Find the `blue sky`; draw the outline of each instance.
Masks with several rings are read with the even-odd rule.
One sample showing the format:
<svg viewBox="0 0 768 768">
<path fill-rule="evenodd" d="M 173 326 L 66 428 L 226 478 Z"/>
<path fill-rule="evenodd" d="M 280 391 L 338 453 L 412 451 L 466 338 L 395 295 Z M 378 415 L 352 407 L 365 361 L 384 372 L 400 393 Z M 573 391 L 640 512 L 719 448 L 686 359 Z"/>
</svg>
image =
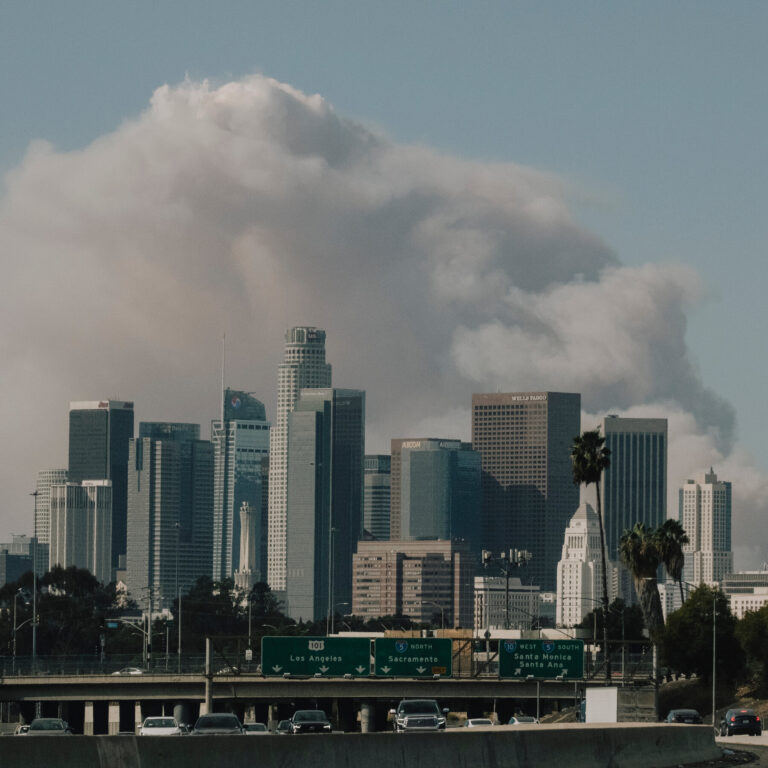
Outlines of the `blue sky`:
<svg viewBox="0 0 768 768">
<path fill-rule="evenodd" d="M 159 85 L 210 79 L 213 87 L 257 72 L 326 99 L 340 115 L 374 127 L 399 144 L 419 144 L 443 154 L 492 164 L 512 162 L 556 175 L 574 221 L 604 242 L 624 265 L 683 264 L 694 268 L 703 284 L 703 295 L 688 309 L 686 339 L 704 384 L 734 405 L 739 437 L 760 467 L 768 469 L 762 436 L 768 413 L 760 382 L 766 379 L 763 336 L 768 316 L 763 252 L 766 241 L 766 92 L 768 4 L 756 2 L 579 2 L 280 2 L 6 2 L 0 3 L 0 173 L 18 167 L 31 141 L 45 139 L 61 154 L 76 152 L 142 114 Z"/>
</svg>

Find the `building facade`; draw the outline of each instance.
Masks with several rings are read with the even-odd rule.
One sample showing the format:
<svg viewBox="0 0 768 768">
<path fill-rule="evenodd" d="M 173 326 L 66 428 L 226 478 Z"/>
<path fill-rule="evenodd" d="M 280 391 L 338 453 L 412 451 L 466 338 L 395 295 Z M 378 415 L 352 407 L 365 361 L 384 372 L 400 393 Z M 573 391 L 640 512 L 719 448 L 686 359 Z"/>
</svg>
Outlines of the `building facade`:
<svg viewBox="0 0 768 768">
<path fill-rule="evenodd" d="M 316 619 L 326 616 L 340 605 L 351 605 L 352 575 L 352 556 L 362 534 L 364 452 L 365 438 L 365 393 L 360 390 L 326 389 L 303 389 L 288 420 L 288 479 L 286 541 L 287 572 L 285 589 L 287 613 L 293 618 Z"/>
<path fill-rule="evenodd" d="M 603 592 L 602 570 L 603 554 L 600 544 L 599 519 L 591 505 L 585 503 L 580 505 L 570 522 L 565 532 L 561 558 L 557 567 L 557 602 L 556 625 L 563 627 L 573 627 L 580 623 L 586 615 L 602 604 Z M 617 571 L 616 565 L 609 560 L 606 564 L 609 603 L 616 599 Z"/>
<path fill-rule="evenodd" d="M 260 521 L 256 530 L 257 537 L 255 541 L 257 560 L 250 564 L 257 581 L 266 579 L 266 562 L 262 562 L 261 521 L 266 520 L 267 510 L 262 500 L 264 482 L 262 463 L 269 456 L 270 425 L 266 420 L 265 406 L 250 393 L 228 389 L 223 392 L 222 418 L 211 423 L 211 440 L 214 446 L 215 471 L 214 476 L 213 553 L 213 580 L 230 579 L 240 567 L 240 510 L 245 502 Z"/>
<path fill-rule="evenodd" d="M 473 595 L 474 559 L 467 544 L 463 542 L 439 541 L 391 541 L 387 542 L 377 541 L 359 541 L 353 560 L 353 584 L 351 613 L 360 618 L 401 615 L 420 622 L 439 622 L 446 627 L 471 627 L 473 619 Z"/>
<path fill-rule="evenodd" d="M 200 427 L 196 424 L 155 422 L 140 424 L 139 438 L 130 440 L 128 474 L 128 546 L 125 581 L 134 599 L 141 601 L 148 590 L 155 605 L 165 608 L 171 607 L 179 591 L 188 590 L 200 576 L 209 576 L 212 569 L 213 449 L 211 442 L 199 440 Z"/>
<path fill-rule="evenodd" d="M 112 514 L 113 506 L 111 480 L 85 480 L 80 483 L 68 482 L 62 485 L 51 486 L 50 499 L 51 518 L 49 548 L 49 568 L 60 566 L 64 568 L 72 566 L 89 570 L 97 580 L 105 584 L 110 583 L 112 576 Z"/>
<path fill-rule="evenodd" d="M 602 506 L 607 554 L 609 560 L 618 562 L 619 541 L 625 529 L 630 529 L 638 522 L 642 522 L 649 528 L 658 528 L 667 518 L 667 418 L 624 418 L 612 415 L 603 420 L 604 446 L 610 450 L 610 465 L 603 475 L 602 489 Z"/>
<path fill-rule="evenodd" d="M 506 577 L 490 576 L 476 576 L 474 580 L 474 627 L 476 631 L 480 629 L 534 629 L 541 625 L 541 591 L 537 585 L 525 585 L 519 577 L 510 577 L 507 584 Z"/>
<path fill-rule="evenodd" d="M 53 485 L 66 484 L 68 477 L 67 469 L 50 469 L 38 471 L 34 502 L 34 536 L 38 543 L 38 551 L 35 564 L 38 575 L 42 575 L 48 567 L 49 557 L 50 527 L 50 490 Z"/>
<path fill-rule="evenodd" d="M 364 499 L 363 522 L 363 537 L 378 540 L 390 540 L 390 506 L 391 484 L 391 455 L 366 455 L 364 463 Z"/>
<path fill-rule="evenodd" d="M 112 568 L 120 567 L 120 559 L 126 554 L 127 530 L 127 481 L 128 441 L 134 436 L 134 411 L 133 402 L 107 400 L 70 402 L 69 419 L 69 451 L 68 480 L 75 483 L 87 480 L 109 479 L 112 484 Z"/>
<path fill-rule="evenodd" d="M 580 395 L 572 393 L 526 392 L 518 393 L 474 394 L 472 400 L 472 447 L 482 455 L 482 497 L 483 511 L 482 546 L 497 552 L 515 548 L 529 550 L 534 556 L 526 569 L 535 584 L 548 591 L 555 590 L 557 563 L 560 557 L 563 533 L 579 501 L 579 488 L 573 483 L 570 453 L 573 439 L 580 433 Z"/>
<path fill-rule="evenodd" d="M 481 455 L 466 443 L 456 440 L 417 439 L 392 441 L 398 446 L 396 454 L 399 465 L 399 500 L 400 536 L 401 540 L 428 539 L 466 540 L 474 554 L 480 551 L 481 499 Z"/>
<path fill-rule="evenodd" d="M 689 543 L 683 547 L 685 560 L 684 571 L 684 580 L 690 583 L 716 585 L 734 570 L 731 538 L 732 490 L 730 482 L 719 481 L 711 468 L 708 473 L 702 473 L 694 479 L 689 479 L 679 492 L 679 519 L 689 538 Z"/>
<path fill-rule="evenodd" d="M 277 409 L 274 424 L 270 433 L 270 449 L 268 511 L 268 582 L 273 591 L 281 592 L 285 590 L 286 580 L 286 567 L 288 440 L 288 418 L 303 388 L 326 388 L 331 386 L 331 365 L 325 362 L 325 331 L 317 328 L 303 326 L 290 328 L 286 333 L 283 362 L 279 365 L 278 376 Z"/>
</svg>

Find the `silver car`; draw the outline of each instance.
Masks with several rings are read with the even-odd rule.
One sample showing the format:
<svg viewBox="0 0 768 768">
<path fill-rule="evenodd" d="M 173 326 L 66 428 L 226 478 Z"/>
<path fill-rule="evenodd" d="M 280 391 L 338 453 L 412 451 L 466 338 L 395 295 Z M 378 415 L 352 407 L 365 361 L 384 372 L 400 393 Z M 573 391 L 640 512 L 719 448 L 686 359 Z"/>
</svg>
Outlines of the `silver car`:
<svg viewBox="0 0 768 768">
<path fill-rule="evenodd" d="M 162 716 L 157 716 L 153 717 L 146 717 L 139 729 L 139 736 L 158 736 L 181 735 L 182 731 L 176 719 L 172 717 Z"/>
</svg>

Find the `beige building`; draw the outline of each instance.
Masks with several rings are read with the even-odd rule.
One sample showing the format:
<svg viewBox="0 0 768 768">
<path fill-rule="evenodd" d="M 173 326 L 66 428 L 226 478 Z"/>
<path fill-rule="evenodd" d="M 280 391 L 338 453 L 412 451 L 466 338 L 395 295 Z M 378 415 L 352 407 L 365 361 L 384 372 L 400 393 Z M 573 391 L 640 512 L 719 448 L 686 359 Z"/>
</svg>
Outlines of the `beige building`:
<svg viewBox="0 0 768 768">
<path fill-rule="evenodd" d="M 438 614 L 445 627 L 471 627 L 473 619 L 473 559 L 467 544 L 442 540 L 423 541 L 360 541 L 353 559 L 353 579 L 352 612 L 356 617 L 369 618 L 391 615 L 401 615 L 420 622 L 431 622 Z"/>
</svg>

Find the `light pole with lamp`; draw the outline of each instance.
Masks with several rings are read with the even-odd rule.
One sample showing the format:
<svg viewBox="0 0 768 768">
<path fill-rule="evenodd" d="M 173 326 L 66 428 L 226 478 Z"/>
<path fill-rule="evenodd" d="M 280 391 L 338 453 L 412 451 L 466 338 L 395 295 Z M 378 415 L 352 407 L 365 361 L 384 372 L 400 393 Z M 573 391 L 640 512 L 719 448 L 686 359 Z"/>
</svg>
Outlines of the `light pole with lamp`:
<svg viewBox="0 0 768 768">
<path fill-rule="evenodd" d="M 36 672 L 37 652 L 37 554 L 38 544 L 37 533 L 36 504 L 38 493 L 37 489 L 30 494 L 34 499 L 35 514 L 33 518 L 35 528 L 32 540 L 33 552 L 33 594 L 32 635 L 32 668 L 34 674 Z"/>
<path fill-rule="evenodd" d="M 423 605 L 432 605 L 440 610 L 441 618 L 441 630 L 445 630 L 444 615 L 444 610 L 443 606 L 442 606 L 437 603 L 433 601 L 423 601 Z"/>
<path fill-rule="evenodd" d="M 180 524 L 177 520 L 175 524 L 176 534 L 176 546 L 175 579 L 176 583 L 175 588 L 177 599 L 178 642 L 177 643 L 177 673 L 181 674 L 182 648 L 181 606 L 181 599 L 179 579 L 179 559 L 180 537 Z"/>
<path fill-rule="evenodd" d="M 505 629 L 509 629 L 510 624 L 509 619 L 509 581 L 512 569 L 525 566 L 532 558 L 532 552 L 525 550 L 513 549 L 509 549 L 507 558 L 507 552 L 502 552 L 496 557 L 497 563 L 505 576 Z M 482 550 L 482 562 L 484 567 L 488 567 L 494 559 L 494 554 L 488 550 Z"/>
</svg>

